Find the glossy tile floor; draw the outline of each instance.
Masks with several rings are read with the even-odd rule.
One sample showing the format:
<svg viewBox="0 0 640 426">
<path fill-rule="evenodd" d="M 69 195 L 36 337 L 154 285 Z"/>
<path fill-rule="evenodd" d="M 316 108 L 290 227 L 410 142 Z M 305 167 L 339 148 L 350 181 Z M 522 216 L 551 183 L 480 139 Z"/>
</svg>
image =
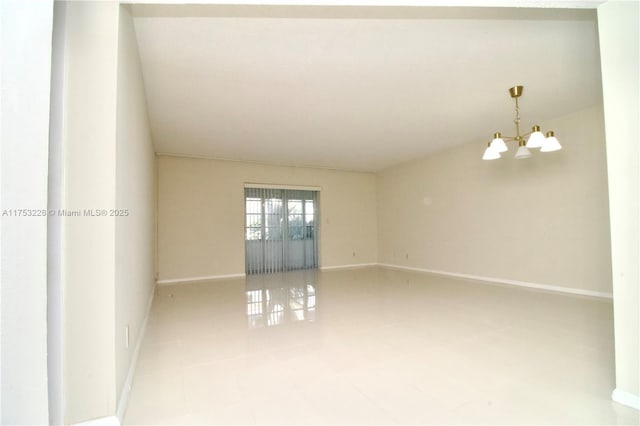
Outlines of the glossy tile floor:
<svg viewBox="0 0 640 426">
<path fill-rule="evenodd" d="M 609 400 L 614 384 L 612 303 L 608 301 L 481 284 L 429 275 L 374 269 L 321 272 L 312 271 L 249 277 L 245 279 L 158 287 L 135 376 L 124 424 L 639 424 L 639 412 Z"/>
</svg>

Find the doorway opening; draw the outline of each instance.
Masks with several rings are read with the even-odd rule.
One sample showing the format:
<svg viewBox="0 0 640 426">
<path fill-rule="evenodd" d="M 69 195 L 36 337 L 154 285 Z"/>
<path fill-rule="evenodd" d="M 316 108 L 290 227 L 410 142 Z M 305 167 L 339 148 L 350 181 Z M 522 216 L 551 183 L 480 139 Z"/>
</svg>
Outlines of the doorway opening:
<svg viewBox="0 0 640 426">
<path fill-rule="evenodd" d="M 317 224 L 318 220 L 318 191 L 309 190 L 271 188 L 259 188 L 247 187 L 245 193 L 245 274 L 272 273 L 317 268 L 318 260 Z"/>
</svg>

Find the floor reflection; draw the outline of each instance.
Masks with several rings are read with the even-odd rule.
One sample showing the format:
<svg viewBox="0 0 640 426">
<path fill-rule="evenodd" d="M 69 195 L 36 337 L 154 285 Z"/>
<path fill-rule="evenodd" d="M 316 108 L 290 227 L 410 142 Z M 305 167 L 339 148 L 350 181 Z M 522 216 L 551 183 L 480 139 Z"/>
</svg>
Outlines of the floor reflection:
<svg viewBox="0 0 640 426">
<path fill-rule="evenodd" d="M 246 279 L 246 298 L 247 306 L 246 311 L 249 329 L 275 326 L 287 323 L 303 321 L 313 322 L 316 318 L 317 306 L 316 291 L 318 270 L 306 270 L 283 273 L 250 275 Z"/>
</svg>

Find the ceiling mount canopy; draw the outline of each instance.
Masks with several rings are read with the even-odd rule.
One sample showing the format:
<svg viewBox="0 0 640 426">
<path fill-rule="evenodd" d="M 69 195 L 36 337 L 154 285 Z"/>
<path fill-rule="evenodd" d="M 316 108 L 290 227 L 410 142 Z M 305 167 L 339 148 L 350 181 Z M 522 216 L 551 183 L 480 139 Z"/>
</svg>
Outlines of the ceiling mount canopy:
<svg viewBox="0 0 640 426">
<path fill-rule="evenodd" d="M 540 152 L 550 152 L 559 150 L 562 148 L 555 136 L 553 131 L 546 132 L 546 136 L 542 133 L 539 125 L 534 125 L 529 133 L 520 134 L 520 116 L 518 100 L 523 92 L 523 86 L 517 85 L 509 89 L 510 96 L 515 99 L 515 117 L 514 122 L 516 130 L 516 136 L 504 136 L 499 132 L 494 133 L 492 141 L 487 144 L 482 160 L 492 160 L 501 158 L 501 153 L 508 151 L 508 148 L 505 142 L 509 142 L 514 141 L 518 143 L 518 148 L 515 155 L 515 159 L 524 159 L 532 156 L 530 148 L 540 148 Z M 525 143 L 527 136 L 528 140 Z"/>
</svg>

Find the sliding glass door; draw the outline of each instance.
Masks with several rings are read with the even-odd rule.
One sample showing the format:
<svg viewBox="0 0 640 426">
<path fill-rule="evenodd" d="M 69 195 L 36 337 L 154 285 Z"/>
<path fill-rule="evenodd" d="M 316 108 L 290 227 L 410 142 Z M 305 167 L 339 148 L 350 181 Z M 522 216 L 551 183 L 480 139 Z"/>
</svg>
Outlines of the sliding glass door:
<svg viewBox="0 0 640 426">
<path fill-rule="evenodd" d="M 317 191 L 292 190 L 267 188 L 245 188 L 245 257 L 247 274 L 280 272 L 293 270 L 317 268 L 317 236 L 316 227 L 318 214 L 317 201 Z"/>
</svg>

